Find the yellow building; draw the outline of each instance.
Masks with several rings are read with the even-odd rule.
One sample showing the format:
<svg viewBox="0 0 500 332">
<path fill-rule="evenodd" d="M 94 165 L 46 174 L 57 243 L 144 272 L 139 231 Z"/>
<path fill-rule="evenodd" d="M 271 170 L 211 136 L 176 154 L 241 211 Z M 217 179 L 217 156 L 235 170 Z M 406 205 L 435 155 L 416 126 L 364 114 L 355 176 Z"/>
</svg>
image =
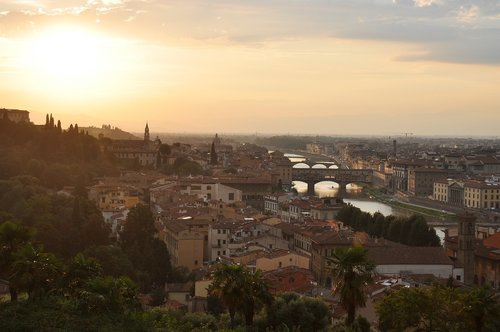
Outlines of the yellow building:
<svg viewBox="0 0 500 332">
<path fill-rule="evenodd" d="M 272 252 L 260 257 L 256 258 L 256 269 L 259 269 L 265 272 L 291 266 L 307 269 L 311 268 L 310 267 L 310 258 L 306 255 L 298 252 L 283 250 L 276 250 Z"/>
<path fill-rule="evenodd" d="M 202 267 L 205 249 L 205 235 L 200 230 L 194 229 L 185 224 L 181 221 L 170 221 L 165 223 L 165 227 L 162 233 L 162 240 L 166 243 L 167 249 L 170 254 L 170 259 L 173 266 L 182 266 L 186 267 L 190 270 L 196 269 Z"/>
<path fill-rule="evenodd" d="M 129 209 L 136 206 L 140 202 L 138 190 L 134 187 L 130 186 L 116 185 L 99 184 L 90 188 L 89 193 L 89 199 L 94 200 L 100 210 L 114 210 Z"/>
<path fill-rule="evenodd" d="M 488 209 L 500 209 L 500 184 L 483 182 L 484 181 L 477 181 L 472 180 L 464 182 L 464 206 L 469 208 Z"/>
</svg>

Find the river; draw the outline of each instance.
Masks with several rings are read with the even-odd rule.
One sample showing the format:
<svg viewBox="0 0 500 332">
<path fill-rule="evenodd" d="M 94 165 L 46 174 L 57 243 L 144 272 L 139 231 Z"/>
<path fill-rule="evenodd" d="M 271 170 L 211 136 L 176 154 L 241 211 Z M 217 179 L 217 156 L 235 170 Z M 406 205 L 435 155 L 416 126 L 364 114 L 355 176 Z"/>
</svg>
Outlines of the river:
<svg viewBox="0 0 500 332">
<path fill-rule="evenodd" d="M 363 192 L 363 188 L 354 184 L 349 184 L 346 189 L 348 197 L 344 198 L 344 202 L 351 204 L 365 212 L 368 212 L 372 214 L 379 212 L 386 216 L 390 215 L 403 216 L 409 216 L 411 213 L 403 209 L 394 208 L 389 205 L 368 198 Z M 315 184 L 315 194 L 321 197 L 334 197 L 338 195 L 338 184 L 330 181 L 325 181 Z M 299 181 L 294 181 L 293 184 L 299 195 L 303 195 L 307 193 L 307 184 Z M 442 244 L 444 239 L 444 231 L 447 227 L 435 227 L 434 228 Z M 300 162 L 305 160 L 304 156 L 298 155 L 285 154 L 291 161 Z M 294 166 L 300 168 L 305 167 L 309 167 L 305 164 L 298 164 Z"/>
</svg>

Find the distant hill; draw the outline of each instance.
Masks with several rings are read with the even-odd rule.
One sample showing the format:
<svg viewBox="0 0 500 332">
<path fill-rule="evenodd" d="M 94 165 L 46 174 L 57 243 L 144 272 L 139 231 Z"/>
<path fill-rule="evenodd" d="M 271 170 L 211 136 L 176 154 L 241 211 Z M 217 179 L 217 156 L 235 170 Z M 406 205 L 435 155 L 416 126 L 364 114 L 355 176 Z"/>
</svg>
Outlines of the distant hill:
<svg viewBox="0 0 500 332">
<path fill-rule="evenodd" d="M 92 127 L 81 127 L 80 129 L 88 132 L 88 134 L 94 137 L 98 138 L 101 133 L 105 137 L 113 139 L 122 140 L 136 140 L 140 139 L 140 138 L 130 133 L 115 127 L 113 128 L 110 126 L 103 126 L 102 128 Z"/>
</svg>

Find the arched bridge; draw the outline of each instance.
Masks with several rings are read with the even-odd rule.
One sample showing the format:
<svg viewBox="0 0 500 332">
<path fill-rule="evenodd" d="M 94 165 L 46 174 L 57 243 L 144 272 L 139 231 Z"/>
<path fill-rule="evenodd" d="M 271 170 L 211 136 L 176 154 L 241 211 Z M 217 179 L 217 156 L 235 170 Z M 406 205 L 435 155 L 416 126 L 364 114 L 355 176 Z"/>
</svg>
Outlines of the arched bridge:
<svg viewBox="0 0 500 332">
<path fill-rule="evenodd" d="M 367 169 L 341 169 L 319 168 L 292 168 L 292 181 L 301 181 L 308 184 L 308 195 L 314 195 L 314 185 L 319 182 L 326 181 L 332 181 L 338 183 L 340 193 L 344 193 L 347 185 L 351 183 L 372 183 L 373 174 L 373 170 Z"/>
<path fill-rule="evenodd" d="M 337 163 L 332 161 L 322 161 L 314 162 L 307 160 L 303 161 L 299 161 L 301 162 L 294 161 L 296 162 L 291 162 L 293 166 L 297 165 L 298 164 L 304 164 L 308 166 L 309 168 L 313 168 L 313 166 L 320 165 L 324 166 L 324 167 L 328 168 L 334 165 L 337 165 Z"/>
</svg>

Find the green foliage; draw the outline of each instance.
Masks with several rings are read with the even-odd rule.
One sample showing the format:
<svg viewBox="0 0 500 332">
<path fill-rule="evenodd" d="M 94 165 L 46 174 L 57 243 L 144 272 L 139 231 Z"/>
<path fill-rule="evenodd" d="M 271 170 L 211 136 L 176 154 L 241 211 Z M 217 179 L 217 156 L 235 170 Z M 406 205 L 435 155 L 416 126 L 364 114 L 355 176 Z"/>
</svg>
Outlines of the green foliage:
<svg viewBox="0 0 500 332">
<path fill-rule="evenodd" d="M 371 330 L 371 326 L 367 319 L 360 315 L 358 315 L 351 326 L 348 326 L 344 323 L 337 323 L 333 325 L 332 331 L 337 332 L 370 332 Z"/>
<path fill-rule="evenodd" d="M 16 123 L 0 121 L 0 179 L 7 179 L 14 176 L 23 175 L 31 175 L 37 178 L 46 186 L 52 188 L 62 188 L 63 186 L 74 185 L 78 177 L 83 175 L 86 179 L 104 175 L 116 174 L 117 170 L 113 164 L 113 157 L 101 148 L 98 140 L 90 136 L 76 132 L 73 130 L 63 131 L 54 125 L 48 124 L 43 127 L 25 123 Z"/>
<path fill-rule="evenodd" d="M 253 319 L 256 311 L 263 305 L 267 305 L 271 303 L 272 299 L 268 291 L 267 286 L 260 272 L 253 274 L 246 268 L 240 265 L 229 265 L 221 263 L 217 265 L 212 273 L 213 282 L 209 289 L 209 295 L 219 299 L 228 310 L 230 317 L 231 327 L 234 327 L 236 312 L 241 312 L 245 317 L 245 322 L 247 326 L 253 325 Z"/>
<path fill-rule="evenodd" d="M 171 269 L 170 261 L 170 257 L 164 242 L 155 238 L 156 231 L 152 214 L 148 206 L 140 204 L 130 210 L 125 221 L 123 230 L 120 235 L 122 249 L 127 255 L 135 268 L 138 272 L 138 278 L 140 282 L 142 290 L 147 292 L 156 286 L 163 286 Z"/>
<path fill-rule="evenodd" d="M 343 207 L 338 213 L 337 218 L 358 231 L 364 231 L 372 236 L 385 238 L 392 241 L 412 246 L 440 246 L 440 241 L 434 229 L 428 226 L 427 222 L 424 217 L 417 215 L 413 215 L 408 218 L 397 218 L 393 216 L 384 217 L 381 213 L 376 213 L 372 215 L 361 210 L 349 204 Z"/>
<path fill-rule="evenodd" d="M 348 315 L 346 321 L 347 326 L 351 326 L 354 321 L 356 308 L 365 306 L 366 295 L 365 288 L 368 284 L 372 282 L 372 274 L 376 266 L 366 258 L 367 250 L 361 247 L 353 247 L 351 248 L 340 248 L 336 249 L 331 259 L 329 259 L 328 264 L 332 271 L 333 283 L 333 294 L 340 296 L 340 302 L 346 310 Z"/>
<path fill-rule="evenodd" d="M 494 293 L 490 290 L 483 288 L 477 288 L 470 290 L 463 290 L 446 287 L 435 286 L 430 288 L 415 288 L 401 289 L 386 296 L 377 306 L 377 311 L 379 318 L 381 331 L 402 331 L 410 328 L 427 331 L 496 331 L 500 320 L 500 308 L 498 304 L 493 298 Z"/>
<path fill-rule="evenodd" d="M 15 263 L 18 258 L 18 252 L 32 239 L 32 230 L 18 223 L 7 221 L 0 225 L 0 278 L 11 282 L 10 289 L 11 301 L 17 301 L 17 289 L 13 282 L 15 273 L 14 266 Z"/>
<path fill-rule="evenodd" d="M 135 281 L 137 278 L 136 272 L 132 263 L 128 257 L 120 247 L 112 245 L 108 245 L 106 246 L 93 246 L 85 249 L 84 254 L 85 256 L 94 258 L 100 265 L 102 269 L 102 275 L 113 276 L 111 277 L 127 276 Z"/>
<path fill-rule="evenodd" d="M 11 279 L 11 284 L 17 289 L 22 290 L 27 292 L 29 300 L 34 301 L 41 299 L 46 294 L 52 290 L 57 289 L 58 284 L 62 268 L 61 262 L 52 254 L 44 252 L 42 247 L 36 247 L 31 244 L 27 244 L 15 253 L 15 260 L 12 266 L 13 275 Z"/>
<path fill-rule="evenodd" d="M 109 229 L 103 220 L 102 215 L 93 202 L 81 197 L 73 198 L 55 194 L 40 186 L 37 179 L 29 176 L 20 176 L 5 180 L 0 180 L 0 218 L 0 222 L 7 220 L 18 220 L 21 224 L 31 227 L 36 230 L 33 241 L 43 244 L 47 251 L 52 252 L 60 257 L 69 258 L 88 247 L 92 245 L 100 245 L 109 243 Z"/>
<path fill-rule="evenodd" d="M 276 297 L 274 301 L 267 311 L 267 320 L 265 324 L 267 327 L 277 331 L 300 331 L 304 332 L 311 331 L 321 331 L 325 330 L 329 324 L 329 311 L 328 307 L 322 300 L 300 296 L 294 293 L 285 293 Z"/>
<path fill-rule="evenodd" d="M 151 322 L 155 329 L 168 331 L 189 332 L 194 331 L 198 332 L 207 331 L 219 331 L 220 329 L 214 316 L 203 313 L 185 313 L 181 311 L 154 309 L 151 311 L 143 314 L 146 321 Z"/>
</svg>

